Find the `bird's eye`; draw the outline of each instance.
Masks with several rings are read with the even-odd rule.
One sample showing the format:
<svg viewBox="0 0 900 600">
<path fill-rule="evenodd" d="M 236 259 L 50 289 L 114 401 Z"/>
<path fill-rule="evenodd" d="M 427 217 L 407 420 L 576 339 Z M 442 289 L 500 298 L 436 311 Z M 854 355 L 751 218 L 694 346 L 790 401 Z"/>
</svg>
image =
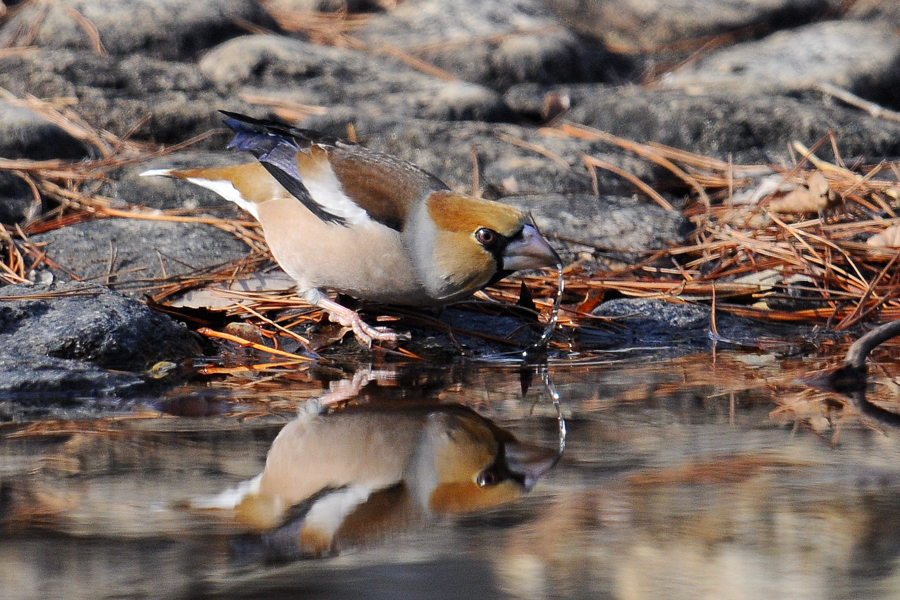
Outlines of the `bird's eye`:
<svg viewBox="0 0 900 600">
<path fill-rule="evenodd" d="M 481 228 L 476 231 L 475 236 L 477 241 L 484 246 L 488 247 L 493 245 L 499 240 L 499 234 L 494 230 L 487 228 Z"/>
<path fill-rule="evenodd" d="M 495 472 L 488 470 L 479 474 L 476 479 L 476 482 L 479 487 L 487 487 L 495 485 L 499 482 L 499 478 Z"/>
</svg>

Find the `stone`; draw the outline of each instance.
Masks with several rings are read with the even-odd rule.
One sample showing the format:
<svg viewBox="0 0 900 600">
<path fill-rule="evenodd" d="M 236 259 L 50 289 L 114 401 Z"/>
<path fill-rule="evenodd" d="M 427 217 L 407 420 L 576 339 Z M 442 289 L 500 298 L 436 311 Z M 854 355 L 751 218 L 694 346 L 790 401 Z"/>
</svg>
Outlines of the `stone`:
<svg viewBox="0 0 900 600">
<path fill-rule="evenodd" d="M 20 98 L 29 95 L 45 98 L 63 97 L 77 99 L 77 113 L 92 126 L 107 130 L 116 135 L 162 143 L 182 142 L 194 136 L 204 135 L 221 124 L 218 109 L 247 110 L 248 105 L 230 97 L 202 75 L 195 65 L 164 61 L 139 55 L 121 57 L 101 56 L 85 51 L 39 49 L 31 52 L 0 57 L 0 86 Z"/>
<path fill-rule="evenodd" d="M 793 93 L 816 89 L 818 83 L 825 82 L 871 98 L 895 102 L 900 100 L 900 69 L 900 35 L 889 24 L 870 21 L 826 21 L 779 32 L 757 41 L 744 42 L 718 50 L 663 77 L 661 84 L 664 88 L 681 89 L 694 94 L 726 91 L 737 96 Z"/>
<path fill-rule="evenodd" d="M 300 40 L 271 35 L 255 35 L 235 39 L 212 50 L 199 63 L 200 72 L 218 85 L 243 93 L 274 96 L 277 100 L 320 107 L 329 112 L 342 105 L 362 114 L 424 117 L 444 120 L 457 119 L 502 120 L 511 116 L 500 95 L 481 86 L 439 79 L 406 66 L 393 64 L 389 59 L 360 51 L 316 45 Z"/>
<path fill-rule="evenodd" d="M 123 56 L 136 53 L 163 59 L 187 59 L 212 46 L 243 32 L 240 21 L 272 29 L 274 22 L 258 3 L 251 0 L 197 0 L 187 3 L 176 0 L 55 0 L 51 2 L 33 2 L 23 7 L 0 28 L 0 46 L 36 45 L 45 48 L 88 50 L 100 54 Z"/>
<path fill-rule="evenodd" d="M 355 36 L 374 49 L 388 45 L 425 61 L 461 79 L 498 90 L 527 81 L 545 83 L 576 81 L 594 81 L 605 74 L 604 65 L 611 57 L 599 47 L 581 40 L 561 25 L 552 13 L 538 0 L 462 0 L 455 2 L 436 0 L 407 0 L 394 9 L 374 18 Z"/>
<path fill-rule="evenodd" d="M 603 42 L 609 47 L 622 52 L 677 52 L 677 48 L 670 47 L 694 40 L 698 50 L 705 38 L 731 32 L 768 30 L 784 28 L 813 19 L 835 6 L 838 2 L 815 0 L 661 0 L 608 0 L 601 2 L 590 0 L 544 0 L 545 4 L 564 22 L 578 32 Z"/>
<path fill-rule="evenodd" d="M 14 285 L 0 287 L 0 393 L 40 392 L 56 395 L 77 395 L 122 392 L 144 383 L 139 372 L 161 361 L 177 362 L 202 353 L 198 339 L 184 327 L 165 315 L 151 310 L 143 303 L 102 287 L 83 283 L 68 282 L 46 286 Z"/>
<path fill-rule="evenodd" d="M 30 242 L 43 245 L 42 249 L 52 261 L 63 269 L 49 268 L 57 280 L 69 280 L 71 272 L 80 279 L 97 284 L 106 284 L 130 294 L 141 296 L 164 278 L 183 276 L 217 267 L 242 258 L 248 251 L 247 246 L 230 233 L 207 224 L 120 218 L 107 218 L 83 222 L 31 236 Z"/>
<path fill-rule="evenodd" d="M 582 194 L 546 194 L 521 197 L 507 197 L 502 200 L 533 215 L 536 223 L 541 232 L 550 236 L 582 241 L 587 245 L 626 260 L 640 260 L 647 252 L 683 244 L 688 233 L 693 230 L 693 226 L 680 211 L 668 211 L 645 198 L 613 196 L 605 195 L 600 197 Z"/>
<path fill-rule="evenodd" d="M 85 144 L 60 127 L 28 109 L 0 100 L 0 157 L 11 159 L 47 160 L 56 159 L 85 159 L 89 153 Z"/>
<path fill-rule="evenodd" d="M 779 95 L 747 95 L 725 91 L 693 96 L 679 90 L 664 90 L 636 87 L 617 87 L 600 84 L 558 86 L 514 88 L 507 93 L 508 104 L 529 114 L 537 110 L 547 93 L 564 94 L 570 99 L 571 107 L 565 116 L 569 121 L 593 127 L 639 143 L 655 142 L 724 160 L 731 156 L 736 164 L 773 163 L 790 160 L 789 145 L 796 140 L 809 146 L 833 132 L 843 157 L 858 156 L 876 158 L 900 155 L 900 123 L 872 117 L 857 109 L 836 104 L 820 95 L 795 97 Z M 830 156 L 830 148 L 822 148 L 822 157 Z"/>
</svg>

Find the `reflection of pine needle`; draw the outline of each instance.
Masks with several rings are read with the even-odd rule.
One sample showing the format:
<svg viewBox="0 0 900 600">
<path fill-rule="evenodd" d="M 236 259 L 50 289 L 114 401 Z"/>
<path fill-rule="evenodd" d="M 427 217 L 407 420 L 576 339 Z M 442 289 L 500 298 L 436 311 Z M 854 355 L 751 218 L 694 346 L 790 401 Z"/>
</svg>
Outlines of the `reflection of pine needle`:
<svg viewBox="0 0 900 600">
<path fill-rule="evenodd" d="M 203 375 L 239 375 L 245 373 L 259 373 L 267 371 L 275 371 L 287 369 L 294 369 L 301 364 L 308 363 L 310 359 L 305 358 L 302 360 L 295 360 L 283 362 L 271 363 L 260 363 L 227 367 L 206 365 L 198 367 L 198 372 Z"/>
<path fill-rule="evenodd" d="M 642 472 L 629 476 L 627 481 L 633 486 L 650 486 L 684 484 L 711 484 L 738 483 L 758 475 L 762 469 L 782 466 L 795 468 L 799 465 L 778 458 L 755 455 L 737 455 L 681 465 L 674 467 Z"/>
</svg>

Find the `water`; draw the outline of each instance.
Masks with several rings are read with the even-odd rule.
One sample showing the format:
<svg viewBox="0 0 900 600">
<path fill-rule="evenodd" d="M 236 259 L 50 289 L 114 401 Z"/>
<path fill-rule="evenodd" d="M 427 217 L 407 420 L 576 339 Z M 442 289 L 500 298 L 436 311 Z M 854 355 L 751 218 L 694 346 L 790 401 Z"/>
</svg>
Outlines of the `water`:
<svg viewBox="0 0 900 600">
<path fill-rule="evenodd" d="M 561 445 L 561 422 L 540 372 L 523 375 L 518 365 L 470 363 L 369 368 L 351 416 L 321 424 L 317 407 L 306 400 L 326 392 L 320 376 L 218 382 L 182 390 L 169 398 L 115 403 L 0 427 L 0 599 L 59 598 L 448 598 L 773 599 L 896 598 L 900 593 L 900 432 L 878 431 L 860 422 L 839 394 L 815 390 L 796 380 L 804 373 L 837 362 L 813 358 L 785 360 L 768 354 L 720 353 L 677 358 L 597 356 L 582 364 L 551 362 L 547 371 L 565 419 L 565 456 L 527 492 L 520 486 L 479 505 L 476 488 L 439 495 L 432 480 L 445 453 L 403 441 L 435 426 L 431 440 L 453 439 L 469 449 L 496 444 L 478 432 L 495 426 L 551 457 Z M 324 542 L 301 528 L 313 520 L 308 505 L 319 498 L 295 489 L 300 482 L 315 486 L 349 472 L 334 488 L 346 492 L 375 479 L 402 482 L 363 500 L 345 500 L 355 521 Z M 301 508 L 272 510 L 271 498 L 246 503 L 236 517 L 234 490 L 263 473 L 268 453 L 278 454 Z M 896 360 L 882 355 L 869 398 L 896 403 Z M 387 416 L 376 428 L 354 428 L 352 414 Z M 392 444 L 411 455 L 405 467 L 387 468 Z M 468 499 L 450 504 L 434 501 L 436 496 Z M 435 402 L 464 408 L 422 409 Z M 300 539 L 320 541 L 303 548 Z M 369 462 L 354 468 L 358 456 Z"/>
</svg>

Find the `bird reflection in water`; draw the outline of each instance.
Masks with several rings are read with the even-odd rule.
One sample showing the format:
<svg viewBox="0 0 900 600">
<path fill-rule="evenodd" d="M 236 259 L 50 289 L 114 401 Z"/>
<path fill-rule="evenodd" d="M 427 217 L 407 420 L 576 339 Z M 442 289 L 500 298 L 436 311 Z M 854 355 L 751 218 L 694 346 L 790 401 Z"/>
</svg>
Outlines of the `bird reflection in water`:
<svg viewBox="0 0 900 600">
<path fill-rule="evenodd" d="M 520 442 L 513 435 L 467 407 L 459 405 L 432 405 L 388 408 L 350 407 L 326 414 L 318 402 L 313 401 L 278 434 L 268 453 L 264 471 L 257 477 L 202 504 L 206 508 L 228 509 L 246 533 L 232 543 L 237 563 L 275 562 L 335 555 L 345 549 L 364 545 L 423 525 L 437 516 L 478 511 L 512 502 L 534 486 L 558 461 L 562 452 Z"/>
</svg>

